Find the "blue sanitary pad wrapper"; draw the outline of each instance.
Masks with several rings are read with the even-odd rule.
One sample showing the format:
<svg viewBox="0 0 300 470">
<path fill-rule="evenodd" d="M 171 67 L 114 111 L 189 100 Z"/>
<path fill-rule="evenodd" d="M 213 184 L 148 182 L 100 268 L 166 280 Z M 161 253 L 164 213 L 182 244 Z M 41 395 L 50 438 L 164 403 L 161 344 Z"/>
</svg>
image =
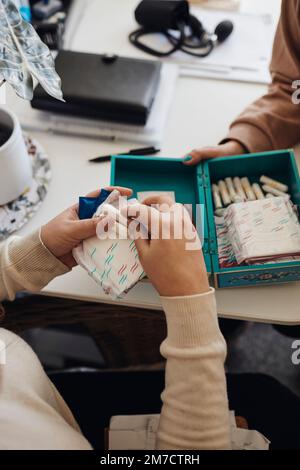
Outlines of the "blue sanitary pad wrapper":
<svg viewBox="0 0 300 470">
<path fill-rule="evenodd" d="M 79 200 L 79 219 L 87 219 L 92 218 L 92 217 L 96 211 L 100 204 L 102 204 L 107 198 L 111 191 L 106 190 L 102 189 L 98 197 L 80 197 Z"/>
</svg>

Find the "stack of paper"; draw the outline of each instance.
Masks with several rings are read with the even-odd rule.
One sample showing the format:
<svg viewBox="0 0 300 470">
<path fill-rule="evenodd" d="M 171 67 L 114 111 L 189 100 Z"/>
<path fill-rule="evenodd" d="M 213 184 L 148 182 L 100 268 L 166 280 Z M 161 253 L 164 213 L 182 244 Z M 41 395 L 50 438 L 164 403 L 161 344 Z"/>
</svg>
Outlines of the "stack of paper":
<svg viewBox="0 0 300 470">
<path fill-rule="evenodd" d="M 276 24 L 268 14 L 257 15 L 247 14 L 237 12 L 209 11 L 196 7 L 192 11 L 195 16 L 202 22 L 209 31 L 213 31 L 217 24 L 225 19 L 233 22 L 234 26 L 234 30 L 230 37 L 223 43 L 216 47 L 208 57 L 203 59 L 199 59 L 178 54 L 178 62 L 181 66 L 181 75 L 204 77 L 212 77 L 216 79 L 262 83 L 269 83 L 271 79 L 269 71 L 269 65 L 271 58 L 272 46 Z"/>
<path fill-rule="evenodd" d="M 110 140 L 122 140 L 132 142 L 136 142 L 154 145 L 160 145 L 163 138 L 169 112 L 171 106 L 178 74 L 178 66 L 171 64 L 164 64 L 162 68 L 159 88 L 151 111 L 146 125 L 142 126 L 118 123 L 56 114 L 51 112 L 32 109 L 28 102 L 19 103 L 18 112 L 18 116 L 24 129 L 49 132 L 58 134 L 89 137 Z"/>
<path fill-rule="evenodd" d="M 192 4 L 191 13 L 199 19 L 207 30 L 212 33 L 218 23 L 224 20 L 231 20 L 234 24 L 234 32 L 225 42 L 216 47 L 207 58 L 196 58 L 178 51 L 170 56 L 160 59 L 166 63 L 176 63 L 180 65 L 180 71 L 182 75 L 228 80 L 262 83 L 270 83 L 269 65 L 277 20 L 277 12 L 272 16 L 268 14 L 255 14 L 239 12 L 215 10 L 211 11 Z M 128 35 L 138 27 L 134 17 L 134 12 L 139 0 L 116 0 L 109 2 L 105 0 L 86 0 L 84 11 L 76 17 L 76 10 L 81 11 L 83 0 L 77 0 L 68 24 L 65 48 L 86 52 L 99 53 L 111 53 L 130 57 L 151 59 L 151 56 L 134 47 L 128 40 Z M 161 33 L 143 38 L 143 42 L 151 47 L 164 51 L 171 47 L 168 41 Z M 257 11 L 254 5 L 250 11 Z M 86 24 L 90 25 L 87 31 Z"/>
</svg>

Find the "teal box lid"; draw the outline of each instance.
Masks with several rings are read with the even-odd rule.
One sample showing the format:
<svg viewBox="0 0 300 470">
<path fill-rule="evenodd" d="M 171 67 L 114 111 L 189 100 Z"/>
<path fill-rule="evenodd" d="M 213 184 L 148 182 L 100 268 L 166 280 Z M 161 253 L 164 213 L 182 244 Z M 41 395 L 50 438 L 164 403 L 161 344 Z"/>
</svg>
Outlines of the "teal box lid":
<svg viewBox="0 0 300 470">
<path fill-rule="evenodd" d="M 204 181 L 202 171 L 202 165 L 192 167 L 183 164 L 183 159 L 173 158 L 134 156 L 113 156 L 111 160 L 111 185 L 128 187 L 133 189 L 135 198 L 137 192 L 150 191 L 173 191 L 177 202 L 192 206 L 193 212 L 193 221 L 197 220 L 197 229 L 202 242 L 205 261 L 208 272 L 211 273 L 211 255 L 210 250 L 207 217 L 205 206 L 205 200 Z"/>
</svg>

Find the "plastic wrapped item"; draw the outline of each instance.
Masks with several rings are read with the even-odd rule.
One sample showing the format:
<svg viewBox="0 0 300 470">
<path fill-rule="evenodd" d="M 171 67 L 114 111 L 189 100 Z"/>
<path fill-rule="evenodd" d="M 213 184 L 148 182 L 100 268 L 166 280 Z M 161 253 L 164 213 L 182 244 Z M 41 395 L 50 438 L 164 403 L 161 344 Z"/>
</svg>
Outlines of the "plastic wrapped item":
<svg viewBox="0 0 300 470">
<path fill-rule="evenodd" d="M 137 200 L 131 202 L 120 196 L 120 193 L 116 190 L 111 192 L 103 190 L 97 198 L 80 198 L 79 207 L 79 218 L 87 218 L 102 216 L 113 222 L 112 226 L 113 230 L 104 234 L 102 231 L 97 230 L 98 235 L 85 240 L 77 247 L 73 251 L 73 255 L 78 264 L 85 269 L 95 282 L 100 285 L 105 293 L 114 299 L 123 297 L 137 282 L 145 276 L 143 269 L 140 263 L 134 240 L 128 236 L 127 223 L 127 219 L 120 215 L 119 211 L 122 205 L 129 204 Z"/>
<path fill-rule="evenodd" d="M 260 200 L 244 203 L 231 205 L 227 210 L 225 216 L 225 223 L 227 227 L 229 240 L 232 246 L 234 254 L 238 263 L 256 264 L 266 261 L 275 261 L 282 258 L 300 256 L 300 225 L 293 206 L 289 200 L 285 197 L 276 197 L 276 198 Z"/>
<path fill-rule="evenodd" d="M 111 191 L 108 191 L 104 189 L 102 189 L 98 197 L 80 197 L 79 200 L 79 218 L 81 219 L 85 219 L 92 218 L 95 213 L 100 205 L 104 202 L 111 193 Z"/>
<path fill-rule="evenodd" d="M 278 181 L 268 177 L 264 175 L 262 175 L 260 179 L 260 182 L 270 187 L 270 186 L 274 188 L 283 193 L 288 193 L 289 189 L 290 188 L 286 185 Z"/>
<path fill-rule="evenodd" d="M 252 189 L 255 195 L 257 200 L 260 200 L 265 199 L 264 193 L 263 192 L 259 184 L 258 183 L 254 183 L 252 186 Z"/>
</svg>

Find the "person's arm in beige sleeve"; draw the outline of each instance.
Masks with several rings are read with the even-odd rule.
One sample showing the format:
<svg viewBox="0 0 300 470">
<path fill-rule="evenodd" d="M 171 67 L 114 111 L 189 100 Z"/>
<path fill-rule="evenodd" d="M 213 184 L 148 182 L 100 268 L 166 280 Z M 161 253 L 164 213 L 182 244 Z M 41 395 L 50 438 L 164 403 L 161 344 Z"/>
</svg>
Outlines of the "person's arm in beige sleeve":
<svg viewBox="0 0 300 470">
<path fill-rule="evenodd" d="M 156 448 L 160 450 L 172 450 L 231 449 L 229 413 L 224 364 L 226 353 L 226 345 L 218 324 L 214 290 L 210 289 L 199 239 L 188 214 L 180 205 L 169 202 L 170 208 L 168 214 L 148 205 L 165 202 L 167 198 L 147 198 L 145 205 L 131 206 L 130 211 L 136 214 L 133 218 L 147 227 L 147 221 L 151 220 L 150 235 L 149 239 L 136 240 L 136 245 L 143 268 L 159 293 L 166 316 L 168 334 L 161 346 L 161 353 L 167 359 L 165 389 L 162 395 L 163 404 L 157 438 Z M 183 224 L 185 228 L 183 239 L 172 239 L 175 223 Z M 171 216 L 171 239 L 160 239 L 155 232 L 165 233 L 166 226 L 169 222 Z M 187 249 L 190 240 L 194 240 L 194 249 Z M 188 232 L 192 237 L 186 238 Z"/>
<path fill-rule="evenodd" d="M 200 449 L 209 450 L 230 449 L 229 414 L 224 366 L 226 354 L 226 345 L 218 325 L 214 289 L 207 293 L 185 297 L 162 297 L 162 304 L 166 315 L 168 330 L 168 335 L 161 347 L 161 353 L 167 359 L 166 372 L 166 388 L 162 395 L 163 405 L 160 422 L 157 445 L 157 449 Z"/>
<path fill-rule="evenodd" d="M 281 14 L 274 41 L 272 58 L 270 69 L 272 81 L 266 94 L 250 105 L 231 124 L 229 132 L 219 145 L 192 150 L 189 154 L 192 158 L 184 164 L 189 165 L 197 164 L 201 160 L 225 156 L 238 155 L 247 152 L 252 153 L 290 148 L 300 142 L 300 105 L 294 104 L 292 97 L 296 90 L 292 86 L 293 82 L 300 79 L 300 0 L 282 0 Z M 299 99 L 299 91 L 296 95 Z"/>
<path fill-rule="evenodd" d="M 0 300 L 8 299 L 13 300 L 17 292 L 22 291 L 39 291 L 54 278 L 69 271 L 69 268 L 55 257 L 45 246 L 41 240 L 40 231 L 38 230 L 31 234 L 23 237 L 15 236 L 11 237 L 0 246 L 0 264 L 1 268 L 0 275 Z"/>
<path fill-rule="evenodd" d="M 282 0 L 281 15 L 274 42 L 272 59 L 270 69 L 272 77 L 272 82 L 266 94 L 248 107 L 232 124 L 227 138 L 237 140 L 251 152 L 282 149 L 292 147 L 300 141 L 300 107 L 292 101 L 292 97 L 295 90 L 291 87 L 294 81 L 299 80 L 300 74 L 300 0 Z"/>
</svg>

